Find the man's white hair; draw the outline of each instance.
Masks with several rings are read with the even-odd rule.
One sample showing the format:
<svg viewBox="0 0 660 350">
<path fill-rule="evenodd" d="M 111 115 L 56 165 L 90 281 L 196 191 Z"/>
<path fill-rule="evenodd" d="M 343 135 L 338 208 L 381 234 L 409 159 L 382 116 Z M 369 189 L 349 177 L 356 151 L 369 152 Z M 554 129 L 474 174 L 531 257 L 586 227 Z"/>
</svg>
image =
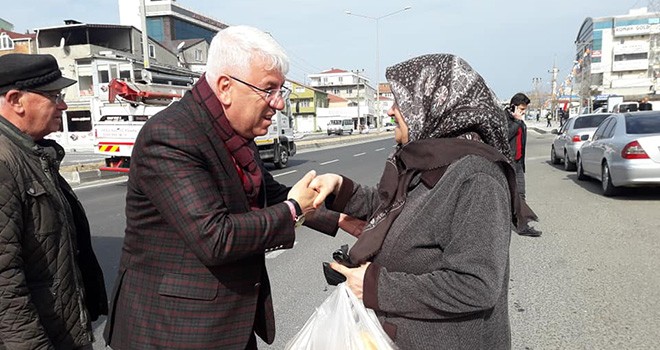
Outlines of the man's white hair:
<svg viewBox="0 0 660 350">
<path fill-rule="evenodd" d="M 288 74 L 289 66 L 289 59 L 283 48 L 276 42 L 272 36 L 254 27 L 239 25 L 226 28 L 215 35 L 210 45 L 206 68 L 206 78 L 211 88 L 215 90 L 215 83 L 221 74 L 227 74 L 228 70 L 238 75 L 247 75 L 250 69 L 250 64 L 256 59 L 262 59 L 266 64 L 265 69 L 278 71 L 284 75 Z"/>
</svg>

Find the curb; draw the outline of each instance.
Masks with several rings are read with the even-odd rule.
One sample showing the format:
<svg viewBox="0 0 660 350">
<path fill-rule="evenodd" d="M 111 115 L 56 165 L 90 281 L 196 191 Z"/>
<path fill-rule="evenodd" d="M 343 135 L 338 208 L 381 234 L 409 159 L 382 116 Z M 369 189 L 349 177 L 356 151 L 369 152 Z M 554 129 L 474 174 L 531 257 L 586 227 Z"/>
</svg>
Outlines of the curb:
<svg viewBox="0 0 660 350">
<path fill-rule="evenodd" d="M 297 150 L 304 150 L 321 148 L 327 146 L 332 146 L 342 144 L 350 144 L 362 142 L 370 140 L 374 140 L 392 138 L 393 140 L 393 132 L 380 132 L 382 133 L 364 134 L 352 136 L 340 136 L 335 138 L 303 141 L 304 140 L 296 141 L 296 146 Z"/>
<path fill-rule="evenodd" d="M 97 169 L 96 170 L 80 171 L 60 171 L 60 175 L 73 187 L 86 183 L 101 180 L 116 178 L 124 176 L 128 176 L 124 173 L 104 172 Z"/>
<path fill-rule="evenodd" d="M 535 131 L 541 134 L 546 134 L 550 132 L 541 128 L 530 126 L 527 127 L 527 128 Z"/>
</svg>

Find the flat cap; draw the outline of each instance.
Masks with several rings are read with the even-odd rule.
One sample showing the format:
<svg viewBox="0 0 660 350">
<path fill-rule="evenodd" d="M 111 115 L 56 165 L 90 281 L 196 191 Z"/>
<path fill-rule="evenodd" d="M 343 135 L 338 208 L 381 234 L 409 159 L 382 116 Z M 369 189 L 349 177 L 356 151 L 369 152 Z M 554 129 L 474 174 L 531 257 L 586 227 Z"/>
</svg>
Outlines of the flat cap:
<svg viewBox="0 0 660 350">
<path fill-rule="evenodd" d="M 72 85 L 77 81 L 63 77 L 56 60 L 51 54 L 7 54 L 0 57 L 0 94 L 4 94 L 11 89 L 45 91 L 56 91 Z"/>
</svg>

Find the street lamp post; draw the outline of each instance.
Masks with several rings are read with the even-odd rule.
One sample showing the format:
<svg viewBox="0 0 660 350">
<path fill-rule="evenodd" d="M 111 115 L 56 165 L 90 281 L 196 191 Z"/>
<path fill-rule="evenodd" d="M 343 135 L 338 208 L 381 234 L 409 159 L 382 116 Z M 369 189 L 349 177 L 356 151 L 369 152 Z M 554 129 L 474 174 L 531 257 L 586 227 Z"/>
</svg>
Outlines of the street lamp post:
<svg viewBox="0 0 660 350">
<path fill-rule="evenodd" d="M 406 7 L 389 13 L 381 16 L 375 17 L 354 13 L 351 10 L 347 10 L 344 12 L 348 15 L 370 19 L 375 21 L 376 25 L 376 68 L 375 77 L 374 81 L 376 86 L 376 124 L 378 132 L 382 131 L 381 130 L 381 108 L 379 98 L 379 34 L 379 21 L 384 18 L 409 10 L 413 7 L 411 6 L 406 6 Z"/>
</svg>

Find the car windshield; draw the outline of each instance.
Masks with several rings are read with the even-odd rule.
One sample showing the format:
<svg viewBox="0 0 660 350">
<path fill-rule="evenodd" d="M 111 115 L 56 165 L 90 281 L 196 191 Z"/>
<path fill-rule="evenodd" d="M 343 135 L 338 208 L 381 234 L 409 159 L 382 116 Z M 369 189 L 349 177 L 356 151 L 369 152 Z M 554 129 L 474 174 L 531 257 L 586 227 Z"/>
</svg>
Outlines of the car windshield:
<svg viewBox="0 0 660 350">
<path fill-rule="evenodd" d="M 646 116 L 634 116 L 630 115 L 625 117 L 626 133 L 629 134 L 651 134 L 660 133 L 660 116 L 656 115 Z"/>
<path fill-rule="evenodd" d="M 577 118 L 574 124 L 573 130 L 574 129 L 591 128 L 595 128 L 599 126 L 602 121 L 611 114 L 601 114 L 603 115 L 598 115 L 582 116 Z"/>
</svg>

